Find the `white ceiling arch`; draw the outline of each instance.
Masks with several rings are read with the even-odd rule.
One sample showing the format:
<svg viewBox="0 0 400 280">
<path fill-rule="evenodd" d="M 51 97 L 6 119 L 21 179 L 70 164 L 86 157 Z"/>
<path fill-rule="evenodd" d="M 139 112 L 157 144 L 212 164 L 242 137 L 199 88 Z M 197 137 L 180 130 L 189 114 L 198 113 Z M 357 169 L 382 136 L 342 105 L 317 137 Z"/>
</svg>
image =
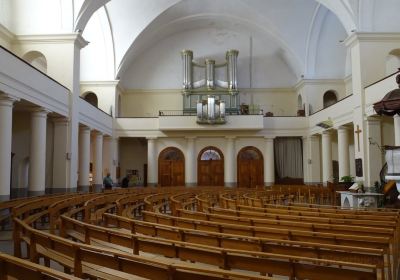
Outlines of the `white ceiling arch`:
<svg viewBox="0 0 400 280">
<path fill-rule="evenodd" d="M 82 5 L 76 18 L 75 23 L 74 31 L 79 32 L 83 32 L 88 22 L 95 12 L 100 8 L 110 1 L 111 0 L 85 0 Z"/>
</svg>

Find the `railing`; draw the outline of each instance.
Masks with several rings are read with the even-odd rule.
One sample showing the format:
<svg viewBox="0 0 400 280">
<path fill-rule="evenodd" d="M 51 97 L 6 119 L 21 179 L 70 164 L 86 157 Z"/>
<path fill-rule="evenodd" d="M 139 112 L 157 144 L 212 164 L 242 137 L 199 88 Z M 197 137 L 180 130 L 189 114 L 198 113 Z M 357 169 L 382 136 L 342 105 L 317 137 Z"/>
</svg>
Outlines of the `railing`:
<svg viewBox="0 0 400 280">
<path fill-rule="evenodd" d="M 166 117 L 171 116 L 197 116 L 197 112 L 193 111 L 177 110 L 160 110 L 158 116 Z M 261 115 L 257 113 L 255 113 L 241 114 L 240 111 L 227 111 L 225 115 L 227 116 L 232 115 L 241 115 L 245 116 L 252 115 Z M 266 113 L 262 116 L 267 117 L 303 117 L 305 116 L 289 115 L 269 115 Z"/>
<path fill-rule="evenodd" d="M 318 110 L 314 112 L 309 114 L 310 116 L 320 112 L 324 110 L 329 108 L 329 107 L 333 106 L 338 103 L 352 96 L 354 94 L 349 94 L 351 95 L 348 95 L 340 99 L 336 102 L 325 107 Z"/>
</svg>

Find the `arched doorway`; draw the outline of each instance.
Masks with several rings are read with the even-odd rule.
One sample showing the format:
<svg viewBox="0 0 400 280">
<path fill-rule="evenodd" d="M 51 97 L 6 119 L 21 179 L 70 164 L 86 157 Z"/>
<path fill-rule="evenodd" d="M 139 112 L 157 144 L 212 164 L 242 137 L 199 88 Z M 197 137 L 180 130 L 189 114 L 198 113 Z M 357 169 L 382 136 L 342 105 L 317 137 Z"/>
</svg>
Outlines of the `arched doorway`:
<svg viewBox="0 0 400 280">
<path fill-rule="evenodd" d="M 223 154 L 218 148 L 209 146 L 201 150 L 198 156 L 198 186 L 224 186 L 224 159 Z"/>
<path fill-rule="evenodd" d="M 158 162 L 159 166 L 158 170 L 158 181 L 161 186 L 185 186 L 185 162 L 184 155 L 178 148 L 172 147 L 168 147 L 161 152 L 159 156 Z"/>
<path fill-rule="evenodd" d="M 237 159 L 237 177 L 238 187 L 250 188 L 254 188 L 257 186 L 264 186 L 264 162 L 262 153 L 255 147 L 248 146 L 241 149 L 238 154 Z"/>
</svg>

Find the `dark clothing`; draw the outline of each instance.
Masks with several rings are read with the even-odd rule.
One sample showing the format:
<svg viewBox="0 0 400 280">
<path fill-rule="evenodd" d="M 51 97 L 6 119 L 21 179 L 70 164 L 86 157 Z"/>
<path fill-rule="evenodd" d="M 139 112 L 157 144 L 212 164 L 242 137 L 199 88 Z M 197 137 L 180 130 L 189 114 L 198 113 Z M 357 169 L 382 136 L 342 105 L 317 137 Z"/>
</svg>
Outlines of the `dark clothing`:
<svg viewBox="0 0 400 280">
<path fill-rule="evenodd" d="M 105 189 L 108 190 L 112 189 L 113 185 L 113 183 L 112 179 L 108 176 L 106 176 L 103 180 L 103 184 Z"/>
<path fill-rule="evenodd" d="M 129 178 L 128 177 L 124 177 L 121 183 L 121 187 L 123 188 L 127 188 L 129 184 Z"/>
</svg>

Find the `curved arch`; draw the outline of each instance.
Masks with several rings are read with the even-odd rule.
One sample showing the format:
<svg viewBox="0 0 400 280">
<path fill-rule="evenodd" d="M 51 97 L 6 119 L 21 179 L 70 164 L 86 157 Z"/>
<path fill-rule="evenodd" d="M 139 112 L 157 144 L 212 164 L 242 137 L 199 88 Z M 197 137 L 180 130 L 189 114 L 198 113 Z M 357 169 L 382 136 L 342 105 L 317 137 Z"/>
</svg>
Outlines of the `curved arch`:
<svg viewBox="0 0 400 280">
<path fill-rule="evenodd" d="M 224 156 L 221 150 L 216 147 L 212 146 L 207 146 L 200 151 L 198 155 L 198 160 L 204 161 L 211 160 L 224 160 Z"/>
<path fill-rule="evenodd" d="M 274 38 L 276 43 L 280 48 L 278 55 L 281 57 L 293 72 L 296 77 L 299 78 L 303 72 L 303 64 L 300 58 L 293 52 L 288 43 L 284 40 L 280 34 L 272 25 L 264 26 L 236 16 L 216 13 L 203 13 L 179 18 L 162 25 L 162 27 L 158 26 L 156 19 L 145 28 L 135 39 L 125 53 L 118 67 L 116 77 L 120 80 L 130 65 L 136 58 L 146 47 L 142 42 L 147 42 L 151 45 L 154 40 L 159 40 L 168 36 L 173 31 L 181 29 L 185 30 L 186 26 L 188 26 L 190 22 L 200 22 L 202 19 L 205 22 L 213 21 L 214 22 L 235 22 L 252 30 L 256 30 L 261 33 L 267 34 Z"/>
<path fill-rule="evenodd" d="M 91 91 L 87 91 L 89 92 L 85 92 L 82 96 L 84 100 L 85 100 L 92 105 L 96 107 L 98 107 L 98 99 L 97 95 L 93 92 Z"/>
<path fill-rule="evenodd" d="M 160 152 L 159 157 L 159 161 L 160 159 L 165 160 L 185 160 L 183 152 L 178 148 L 174 147 L 167 147 Z"/>
<path fill-rule="evenodd" d="M 344 27 L 348 35 L 349 35 L 357 29 L 357 25 L 356 25 L 354 16 L 355 14 L 351 7 L 351 4 L 347 1 L 349 0 L 316 0 L 334 13 Z"/>
<path fill-rule="evenodd" d="M 158 159 L 158 181 L 161 186 L 185 186 L 185 158 L 183 152 L 179 148 L 173 147 L 167 147 L 160 152 Z"/>
<path fill-rule="evenodd" d="M 330 106 L 334 104 L 338 101 L 338 95 L 336 91 L 334 90 L 329 90 L 325 92 L 323 96 L 323 108 L 329 107 Z"/>
<path fill-rule="evenodd" d="M 94 13 L 100 8 L 110 1 L 111 0 L 85 0 L 82 5 L 76 18 L 75 22 L 75 26 L 74 30 L 81 33 L 83 32 L 88 22 Z"/>
<path fill-rule="evenodd" d="M 199 186 L 224 186 L 224 156 L 221 150 L 213 146 L 207 146 L 200 151 L 197 158 L 197 182 Z"/>
<path fill-rule="evenodd" d="M 238 187 L 255 188 L 258 186 L 264 186 L 264 160 L 263 155 L 259 149 L 253 146 L 246 146 L 239 151 L 237 155 L 237 179 Z"/>
<path fill-rule="evenodd" d="M 38 51 L 30 51 L 26 53 L 25 53 L 22 58 L 30 64 L 39 70 L 44 73 L 47 73 L 47 60 L 44 54 Z"/>
</svg>

